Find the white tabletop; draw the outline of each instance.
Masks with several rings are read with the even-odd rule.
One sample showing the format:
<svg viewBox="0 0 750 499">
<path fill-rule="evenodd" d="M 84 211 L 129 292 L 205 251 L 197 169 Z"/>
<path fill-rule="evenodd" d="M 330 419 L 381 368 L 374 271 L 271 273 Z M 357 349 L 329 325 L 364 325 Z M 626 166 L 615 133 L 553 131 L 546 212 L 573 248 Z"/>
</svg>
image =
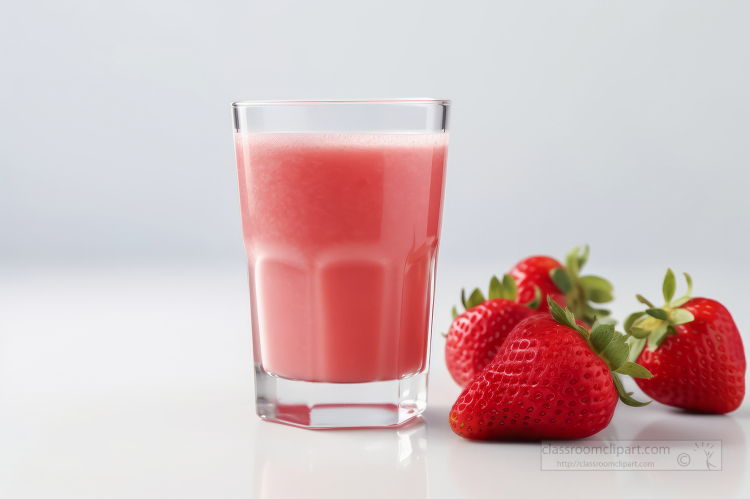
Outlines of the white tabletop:
<svg viewBox="0 0 750 499">
<path fill-rule="evenodd" d="M 485 283 L 487 266 L 440 269 L 428 409 L 421 419 L 400 429 L 349 431 L 309 431 L 260 421 L 254 414 L 251 353 L 245 273 L 240 263 L 228 265 L 162 264 L 72 266 L 68 268 L 19 265 L 0 268 L 0 498 L 163 498 L 222 497 L 295 498 L 340 497 L 457 498 L 541 496 L 570 497 L 746 497 L 750 496 L 750 460 L 746 442 L 750 427 L 750 404 L 746 401 L 738 411 L 726 416 L 688 415 L 655 403 L 642 410 L 619 405 L 611 425 L 593 438 L 607 440 L 722 440 L 722 470 L 714 472 L 662 471 L 540 471 L 540 443 L 475 443 L 456 437 L 447 425 L 448 411 L 460 391 L 445 370 L 440 332 L 446 329 L 459 286 Z M 617 310 L 620 317 L 637 306 L 629 297 L 645 281 L 656 292 L 663 270 L 614 269 L 607 275 L 619 278 Z M 722 285 L 721 276 L 704 270 L 704 290 L 725 292 L 740 329 L 750 330 L 750 316 L 743 305 L 750 297 L 736 276 Z"/>
</svg>

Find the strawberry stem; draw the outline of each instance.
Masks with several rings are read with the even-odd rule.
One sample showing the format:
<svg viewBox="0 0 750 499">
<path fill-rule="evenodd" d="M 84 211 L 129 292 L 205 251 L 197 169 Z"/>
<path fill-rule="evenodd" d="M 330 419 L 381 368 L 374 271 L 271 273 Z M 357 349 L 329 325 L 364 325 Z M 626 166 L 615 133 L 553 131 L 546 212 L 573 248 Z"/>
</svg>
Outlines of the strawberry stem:
<svg viewBox="0 0 750 499">
<path fill-rule="evenodd" d="M 596 316 L 605 317 L 610 315 L 609 310 L 593 308 L 590 303 L 607 303 L 613 300 L 613 287 L 607 280 L 600 277 L 591 275 L 585 276 L 579 275 L 589 256 L 589 246 L 586 245 L 582 254 L 580 247 L 574 248 L 566 257 L 566 267 L 559 267 L 551 270 L 549 276 L 560 292 L 564 293 L 569 306 L 576 316 L 588 324 L 592 324 Z"/>
<path fill-rule="evenodd" d="M 659 309 L 640 295 L 635 295 L 639 302 L 646 304 L 649 308 L 644 311 L 631 314 L 625 321 L 624 329 L 632 337 L 628 340 L 631 347 L 630 360 L 637 359 L 645 346 L 651 351 L 656 351 L 669 335 L 677 334 L 674 326 L 690 322 L 695 319 L 691 312 L 680 307 L 690 299 L 693 287 L 693 281 L 689 274 L 685 273 L 688 289 L 684 296 L 672 302 L 676 289 L 676 283 L 675 276 L 672 270 L 668 268 L 663 283 L 663 292 L 666 304 Z"/>
</svg>

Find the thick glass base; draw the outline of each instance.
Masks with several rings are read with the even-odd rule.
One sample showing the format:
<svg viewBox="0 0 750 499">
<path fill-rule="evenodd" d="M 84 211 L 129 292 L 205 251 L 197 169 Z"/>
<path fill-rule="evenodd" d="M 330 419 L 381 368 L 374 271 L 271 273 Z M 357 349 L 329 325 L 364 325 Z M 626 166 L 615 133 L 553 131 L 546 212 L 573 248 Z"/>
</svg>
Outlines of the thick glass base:
<svg viewBox="0 0 750 499">
<path fill-rule="evenodd" d="M 381 427 L 402 425 L 422 413 L 426 409 L 427 373 L 421 373 L 405 379 L 364 383 L 325 383 L 290 380 L 269 375 L 256 364 L 255 369 L 256 399 L 256 412 L 261 419 L 307 428 L 324 429 L 328 428 Z"/>
</svg>

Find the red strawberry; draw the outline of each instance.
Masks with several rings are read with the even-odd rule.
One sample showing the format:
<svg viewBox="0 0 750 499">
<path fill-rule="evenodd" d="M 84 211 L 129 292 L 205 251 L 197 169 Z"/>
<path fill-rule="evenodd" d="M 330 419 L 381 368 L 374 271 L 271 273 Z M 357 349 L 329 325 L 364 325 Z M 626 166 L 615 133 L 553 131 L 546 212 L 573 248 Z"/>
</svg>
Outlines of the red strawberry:
<svg viewBox="0 0 750 499">
<path fill-rule="evenodd" d="M 535 287 L 539 289 L 545 299 L 540 305 L 540 309 L 544 311 L 548 310 L 546 299 L 547 296 L 551 296 L 557 303 L 563 307 L 567 307 L 567 301 L 564 293 L 559 289 L 550 276 L 550 274 L 553 270 L 564 267 L 560 262 L 553 258 L 545 256 L 532 256 L 521 261 L 508 272 L 514 280 L 519 290 L 518 301 L 531 300 L 535 291 Z"/>
<path fill-rule="evenodd" d="M 533 316 L 519 323 L 506 340 L 497 356 L 464 390 L 450 412 L 450 425 L 455 433 L 465 438 L 481 440 L 492 439 L 563 439 L 584 438 L 603 430 L 612 419 L 618 396 L 626 405 L 637 406 L 648 405 L 633 399 L 625 392 L 617 373 L 641 377 L 651 377 L 646 369 L 627 360 L 629 349 L 624 335 L 615 331 L 612 324 L 598 324 L 590 333 L 576 323 L 573 315 L 567 308 L 564 312 L 552 299 L 548 298 L 551 315 L 542 314 Z"/>
<path fill-rule="evenodd" d="M 744 399 L 746 363 L 741 336 L 728 310 L 719 302 L 706 298 L 690 298 L 693 280 L 685 273 L 688 284 L 688 293 L 672 303 L 676 287 L 675 274 L 669 269 L 664 280 L 663 291 L 666 304 L 658 309 L 639 294 L 637 298 L 649 307 L 646 311 L 631 314 L 625 322 L 625 328 L 633 337 L 630 341 L 632 345 L 631 358 L 637 358 L 638 362 L 654 374 L 653 379 L 637 380 L 638 385 L 647 395 L 664 404 L 695 411 L 723 414 L 737 409 Z"/>
<path fill-rule="evenodd" d="M 605 279 L 595 276 L 579 276 L 580 271 L 588 259 L 590 249 L 586 246 L 582 254 L 579 247 L 573 249 L 567 256 L 565 266 L 553 258 L 545 256 L 532 256 L 520 262 L 508 272 L 515 280 L 518 290 L 517 301 L 522 303 L 531 300 L 538 288 L 542 295 L 540 311 L 547 311 L 547 296 L 551 297 L 562 307 L 569 307 L 576 317 L 591 325 L 597 317 L 607 317 L 610 311 L 602 309 L 595 309 L 587 302 L 604 303 L 612 301 L 612 285 Z"/>
<path fill-rule="evenodd" d="M 513 279 L 506 274 L 501 283 L 494 275 L 490 283 L 489 300 L 485 300 L 480 290 L 476 288 L 467 301 L 462 290 L 462 301 L 467 310 L 458 316 L 454 306 L 454 320 L 447 334 L 445 355 L 448 369 L 454 380 L 463 387 L 493 359 L 508 335 L 520 321 L 539 312 L 532 308 L 515 302 L 516 289 Z"/>
</svg>

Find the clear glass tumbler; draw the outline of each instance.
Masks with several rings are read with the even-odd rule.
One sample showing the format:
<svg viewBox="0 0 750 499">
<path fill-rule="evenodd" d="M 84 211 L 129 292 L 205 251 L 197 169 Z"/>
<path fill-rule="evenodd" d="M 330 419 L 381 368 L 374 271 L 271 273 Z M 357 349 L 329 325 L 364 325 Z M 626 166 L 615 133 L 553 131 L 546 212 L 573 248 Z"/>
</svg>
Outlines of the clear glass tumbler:
<svg viewBox="0 0 750 499">
<path fill-rule="evenodd" d="M 447 153 L 449 101 L 436 98 L 374 101 L 272 101 L 232 103 L 244 245 L 247 253 L 255 371 L 256 407 L 260 418 L 310 428 L 399 426 L 425 410 L 435 274 L 441 224 Z"/>
</svg>

